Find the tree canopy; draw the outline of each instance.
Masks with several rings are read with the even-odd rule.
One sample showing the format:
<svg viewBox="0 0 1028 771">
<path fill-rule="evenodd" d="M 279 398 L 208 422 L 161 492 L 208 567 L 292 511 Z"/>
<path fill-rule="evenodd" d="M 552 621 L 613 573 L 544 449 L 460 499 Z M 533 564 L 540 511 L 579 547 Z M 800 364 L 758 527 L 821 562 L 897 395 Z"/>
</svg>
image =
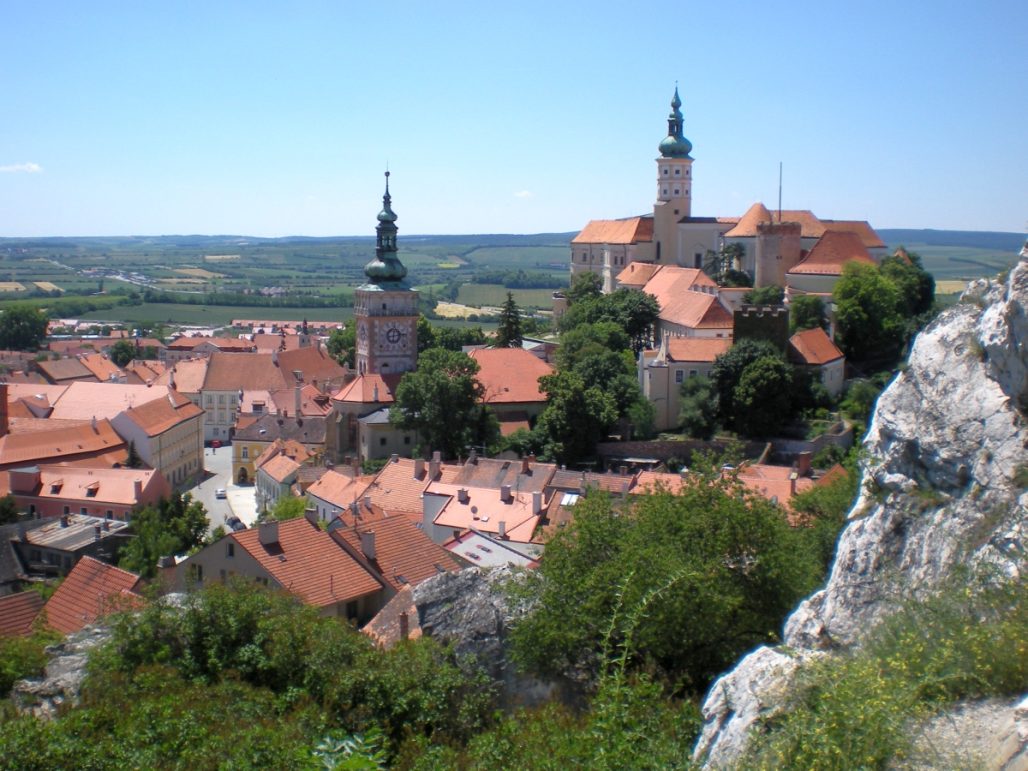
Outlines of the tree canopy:
<svg viewBox="0 0 1028 771">
<path fill-rule="evenodd" d="M 494 415 L 482 403 L 483 387 L 475 377 L 479 369 L 478 363 L 463 353 L 433 347 L 419 356 L 417 369 L 404 375 L 397 387 L 394 407 L 390 409 L 390 420 L 396 427 L 418 431 L 419 451 L 441 451 L 445 457 L 453 458 L 466 453 L 469 447 L 492 444 L 498 434 L 498 424 Z"/>
<path fill-rule="evenodd" d="M 593 454 L 596 443 L 605 436 L 618 417 L 617 405 L 611 394 L 594 384 L 587 385 L 582 376 L 573 371 L 562 371 L 540 378 L 540 389 L 547 394 L 547 404 L 537 422 L 536 433 L 541 438 L 543 455 L 563 464 L 572 464 Z"/>
<path fill-rule="evenodd" d="M 560 320 L 560 331 L 566 332 L 582 324 L 606 321 L 616 323 L 629 337 L 633 351 L 637 353 L 651 342 L 653 326 L 658 317 L 660 309 L 655 297 L 636 289 L 621 288 L 609 294 L 587 297 L 571 304 Z"/>
<path fill-rule="evenodd" d="M 895 360 L 905 343 L 906 319 L 901 311 L 904 301 L 895 283 L 874 266 L 852 263 L 846 265 L 833 293 L 836 310 L 839 342 L 847 357 L 858 362 Z"/>
<path fill-rule="evenodd" d="M 776 285 L 770 285 L 752 289 L 744 294 L 743 298 L 743 302 L 748 304 L 763 305 L 781 305 L 784 300 L 784 289 Z"/>
<path fill-rule="evenodd" d="M 825 305 L 822 299 L 815 295 L 801 295 L 792 299 L 790 306 L 790 329 L 793 333 L 809 329 L 819 328 L 827 329 L 827 315 Z"/>
<path fill-rule="evenodd" d="M 136 346 L 132 341 L 123 339 L 116 342 L 110 349 L 108 354 L 111 361 L 119 367 L 123 367 L 130 363 L 136 356 Z"/>
<path fill-rule="evenodd" d="M 156 575 L 158 558 L 182 554 L 203 543 L 208 524 L 206 510 L 201 502 L 192 500 L 191 495 L 175 493 L 168 498 L 162 498 L 156 506 L 147 506 L 131 516 L 131 527 L 135 537 L 128 542 L 120 553 L 119 566 L 148 579 Z"/>
<path fill-rule="evenodd" d="M 356 327 L 355 323 L 350 323 L 341 328 L 336 328 L 331 333 L 327 345 L 327 351 L 339 364 L 345 367 L 353 367 L 355 363 L 356 343 Z"/>
<path fill-rule="evenodd" d="M 0 349 L 15 350 L 37 350 L 47 335 L 48 319 L 38 308 L 26 305 L 13 305 L 5 308 L 0 316 Z"/>
<path fill-rule="evenodd" d="M 502 306 L 494 344 L 496 348 L 517 348 L 521 347 L 523 339 L 520 309 L 514 300 L 512 292 L 508 292 L 506 300 Z"/>
</svg>

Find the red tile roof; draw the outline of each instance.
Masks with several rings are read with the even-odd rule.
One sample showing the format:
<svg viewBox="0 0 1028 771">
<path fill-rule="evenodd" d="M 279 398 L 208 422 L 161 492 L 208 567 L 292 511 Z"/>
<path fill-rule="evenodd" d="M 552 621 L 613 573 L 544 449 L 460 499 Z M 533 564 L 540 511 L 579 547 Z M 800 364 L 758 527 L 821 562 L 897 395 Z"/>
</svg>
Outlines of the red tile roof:
<svg viewBox="0 0 1028 771">
<path fill-rule="evenodd" d="M 460 566 L 450 553 L 434 542 L 419 528 L 405 516 L 383 517 L 355 528 L 349 527 L 333 529 L 330 534 L 338 540 L 344 540 L 354 551 L 363 555 L 360 533 L 374 532 L 376 558 L 369 561 L 381 578 L 398 591 L 406 585 L 414 586 L 442 572 L 459 571 Z"/>
<path fill-rule="evenodd" d="M 618 285 L 629 287 L 633 287 L 642 289 L 649 280 L 658 272 L 662 270 L 665 266 L 652 263 L 633 261 L 628 264 L 618 275 L 616 278 Z"/>
<path fill-rule="evenodd" d="M 374 478 L 362 477 L 355 478 L 334 470 L 328 470 L 306 490 L 308 495 L 315 496 L 340 509 L 345 509 L 349 504 L 362 498 L 366 489 L 372 482 Z"/>
<path fill-rule="evenodd" d="M 158 436 L 188 420 L 194 419 L 203 414 L 203 410 L 183 396 L 170 391 L 167 398 L 154 400 L 126 410 L 124 414 L 150 437 Z"/>
<path fill-rule="evenodd" d="M 205 337 L 201 336 L 187 337 L 183 336 L 172 341 L 167 347 L 170 351 L 189 351 L 201 346 L 207 344 L 223 352 L 248 352 L 253 351 L 255 347 L 252 341 L 237 338 L 219 337 Z"/>
<path fill-rule="evenodd" d="M 790 358 L 799 363 L 810 365 L 822 365 L 843 358 L 844 354 L 820 327 L 795 333 L 789 340 Z"/>
<path fill-rule="evenodd" d="M 199 394 L 203 387 L 209 365 L 211 360 L 205 357 L 178 361 L 159 375 L 154 382 L 158 385 L 169 385 L 174 382 L 175 389 L 181 393 Z"/>
<path fill-rule="evenodd" d="M 341 388 L 332 397 L 335 401 L 363 404 L 392 404 L 395 400 L 395 390 L 402 376 L 402 372 L 384 375 L 373 373 L 358 376 L 355 380 Z"/>
<path fill-rule="evenodd" d="M 476 377 L 484 389 L 484 404 L 509 404 L 543 402 L 547 399 L 540 390 L 538 381 L 540 377 L 553 374 L 553 368 L 530 352 L 520 348 L 483 348 L 474 350 L 469 354 L 479 365 L 480 369 Z"/>
<path fill-rule="evenodd" d="M 78 360 L 101 382 L 107 382 L 114 378 L 119 378 L 124 376 L 126 372 L 109 360 L 105 354 L 98 353 L 79 355 Z"/>
<path fill-rule="evenodd" d="M 715 295 L 692 291 L 687 291 L 668 300 L 662 307 L 659 317 L 662 321 L 692 329 L 734 329 L 734 319 L 731 313 L 723 306 Z"/>
<path fill-rule="evenodd" d="M 725 353 L 731 346 L 731 340 L 726 338 L 697 338 L 671 337 L 668 341 L 668 352 L 670 360 L 677 362 L 713 362 L 716 357 Z"/>
<path fill-rule="evenodd" d="M 106 419 L 97 421 L 94 429 L 90 421 L 70 421 L 18 419 L 11 421 L 11 432 L 0 439 L 0 466 L 31 461 L 57 461 L 82 455 L 105 453 L 115 450 L 124 450 L 125 443 Z"/>
<path fill-rule="evenodd" d="M 583 243 L 610 244 L 628 244 L 652 241 L 653 231 L 653 217 L 642 216 L 616 220 L 591 220 L 582 231 L 572 239 L 572 244 Z"/>
<path fill-rule="evenodd" d="M 779 222 L 798 222 L 801 226 L 801 237 L 808 238 L 819 238 L 825 231 L 824 225 L 810 210 L 782 210 L 780 218 L 777 209 L 772 213 L 760 201 L 752 205 L 734 227 L 724 234 L 726 238 L 755 237 L 758 233 L 757 226 L 762 223 Z"/>
<path fill-rule="evenodd" d="M 845 264 L 855 262 L 871 265 L 877 264 L 864 245 L 859 235 L 851 232 L 837 231 L 830 231 L 823 234 L 805 258 L 787 272 L 791 274 L 841 275 Z"/>
<path fill-rule="evenodd" d="M 216 352 L 211 355 L 202 391 L 237 391 L 245 389 L 265 390 L 270 392 L 280 390 L 287 387 L 286 374 L 274 359 L 274 354 Z"/>
<path fill-rule="evenodd" d="M 311 606 L 322 607 L 348 601 L 376 592 L 382 588 L 381 583 L 366 570 L 325 532 L 304 517 L 278 522 L 278 540 L 270 545 L 261 544 L 259 538 L 260 526 L 229 535 L 265 569 L 283 589 L 297 596 Z"/>
<path fill-rule="evenodd" d="M 268 475 L 271 479 L 280 484 L 287 482 L 290 476 L 294 475 L 300 469 L 300 464 L 285 455 L 277 455 L 266 462 L 259 467 L 260 471 Z"/>
<path fill-rule="evenodd" d="M 877 233 L 867 221 L 825 220 L 821 220 L 826 231 L 842 231 L 855 233 L 859 236 L 864 246 L 869 249 L 878 248 L 884 248 L 886 245 Z"/>
<path fill-rule="evenodd" d="M 328 354 L 326 350 L 319 345 L 314 345 L 281 352 L 278 357 L 279 365 L 287 380 L 287 388 L 296 385 L 292 375 L 293 371 L 301 371 L 304 383 L 311 383 L 316 380 L 320 382 L 339 381 L 347 374 L 347 370 Z"/>
<path fill-rule="evenodd" d="M 371 496 L 373 503 L 391 514 L 399 512 L 421 515 L 423 511 L 422 496 L 428 485 L 433 481 L 429 476 L 430 462 L 424 462 L 424 470 L 419 478 L 415 476 L 416 463 L 411 459 L 400 458 L 395 462 L 390 461 L 384 466 L 375 479 L 364 491 L 364 495 Z"/>
<path fill-rule="evenodd" d="M 427 490 L 429 494 L 449 497 L 434 520 L 437 526 L 463 531 L 471 528 L 497 536 L 500 522 L 505 524 L 507 538 L 512 541 L 524 543 L 531 542 L 545 509 L 544 503 L 538 512 L 533 511 L 533 493 L 512 491 L 507 501 L 502 500 L 502 492 L 494 488 L 470 488 L 460 485 L 438 482 L 430 485 Z M 466 501 L 460 501 L 460 489 L 467 489 Z"/>
<path fill-rule="evenodd" d="M 37 367 L 50 382 L 57 383 L 73 380 L 91 380 L 96 383 L 98 380 L 91 370 L 76 358 L 54 360 L 44 360 L 36 363 Z"/>
<path fill-rule="evenodd" d="M 44 604 L 44 600 L 38 592 L 32 591 L 23 591 L 18 593 L 0 597 L 0 637 L 7 636 L 25 636 L 31 633 L 34 620 L 38 615 Z"/>
<path fill-rule="evenodd" d="M 107 564 L 88 556 L 83 556 L 46 603 L 43 609 L 47 625 L 66 635 L 77 631 L 104 615 L 128 607 L 135 606 L 142 600 L 137 593 L 141 583 L 140 576 Z"/>
</svg>

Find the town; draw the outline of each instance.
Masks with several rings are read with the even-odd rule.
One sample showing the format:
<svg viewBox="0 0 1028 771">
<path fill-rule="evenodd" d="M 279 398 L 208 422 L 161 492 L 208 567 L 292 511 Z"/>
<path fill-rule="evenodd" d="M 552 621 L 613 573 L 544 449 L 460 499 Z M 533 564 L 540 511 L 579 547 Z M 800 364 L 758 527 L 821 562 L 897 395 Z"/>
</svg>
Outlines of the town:
<svg viewBox="0 0 1028 771">
<path fill-rule="evenodd" d="M 543 608 L 512 632 L 521 650 L 495 680 L 502 705 L 541 704 L 569 681 L 591 697 L 610 669 L 632 660 L 673 698 L 693 697 L 740 654 L 775 635 L 787 610 L 824 579 L 847 511 L 857 493 L 856 451 L 879 394 L 909 350 L 911 339 L 936 313 L 934 280 L 911 251 L 888 248 L 870 224 L 759 202 L 724 216 L 694 216 L 693 199 L 704 201 L 676 87 L 655 163 L 656 193 L 652 214 L 588 222 L 568 245 L 569 284 L 554 292 L 551 312 L 530 319 L 509 293 L 492 331 L 434 326 L 422 313 L 416 281 L 404 263 L 389 171 L 375 225 L 375 254 L 353 292 L 353 320 L 234 318 L 229 325 L 195 326 L 163 339 L 129 327 L 82 335 L 78 319 L 49 318 L 34 307 L 8 307 L 0 318 L 3 374 L 0 406 L 0 636 L 43 644 L 112 627 L 123 636 L 128 618 L 156 619 L 178 604 L 211 616 L 241 612 L 216 592 L 271 590 L 260 613 L 325 632 L 327 622 L 360 636 L 368 651 L 394 651 L 443 633 L 430 602 L 445 602 L 449 619 L 477 611 L 482 594 L 533 593 Z M 378 728 L 392 760 L 438 735 L 455 747 L 486 724 L 456 725 L 456 707 L 474 688 L 462 682 L 432 707 L 453 710 L 444 718 L 391 714 L 361 721 L 311 686 L 374 751 Z M 676 616 L 655 612 L 652 627 L 619 617 L 630 599 L 641 609 L 658 597 Z M 415 691 L 459 670 L 440 648 Z M 725 617 L 701 633 L 682 620 L 716 606 Z M 274 683 L 224 651 L 242 680 L 276 690 Z M 470 595 L 425 598 L 460 581 L 486 581 Z M 665 717 L 675 710 L 644 687 L 635 695 Z M 42 715 L 61 711 L 43 699 L 23 709 Z M 604 594 L 591 594 L 576 582 L 587 573 Z M 676 712 L 661 731 L 687 720 Z M 200 663 L 189 677 L 211 675 Z"/>
</svg>

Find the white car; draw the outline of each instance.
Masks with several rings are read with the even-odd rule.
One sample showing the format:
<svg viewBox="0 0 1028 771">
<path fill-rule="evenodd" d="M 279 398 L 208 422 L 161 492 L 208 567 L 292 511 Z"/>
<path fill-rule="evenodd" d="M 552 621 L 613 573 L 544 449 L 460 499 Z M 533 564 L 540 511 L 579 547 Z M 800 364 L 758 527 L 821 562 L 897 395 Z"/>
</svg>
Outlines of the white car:
<svg viewBox="0 0 1028 771">
<path fill-rule="evenodd" d="M 227 493 L 225 488 L 217 488 L 215 491 L 215 497 L 219 499 L 223 499 L 227 498 Z"/>
</svg>

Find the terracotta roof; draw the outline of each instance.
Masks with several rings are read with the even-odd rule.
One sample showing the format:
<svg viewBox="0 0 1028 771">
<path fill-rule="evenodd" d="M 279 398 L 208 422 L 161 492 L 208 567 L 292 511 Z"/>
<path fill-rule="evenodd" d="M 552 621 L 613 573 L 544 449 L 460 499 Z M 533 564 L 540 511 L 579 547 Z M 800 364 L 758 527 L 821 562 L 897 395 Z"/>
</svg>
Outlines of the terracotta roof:
<svg viewBox="0 0 1028 771">
<path fill-rule="evenodd" d="M 448 551 L 432 541 L 422 530 L 404 516 L 381 518 L 355 528 L 349 527 L 337 528 L 330 531 L 333 538 L 344 541 L 357 552 L 363 555 L 360 533 L 374 532 L 375 559 L 368 561 L 381 579 L 398 591 L 406 585 L 414 586 L 440 573 L 458 571 L 460 566 Z"/>
<path fill-rule="evenodd" d="M 671 337 L 668 341 L 668 351 L 669 359 L 676 362 L 713 362 L 716 357 L 725 353 L 731 346 L 731 340 L 726 338 L 699 338 Z"/>
<path fill-rule="evenodd" d="M 125 416 L 138 426 L 150 437 L 158 436 L 186 421 L 199 417 L 203 414 L 203 409 L 173 391 L 169 391 L 168 398 L 154 400 L 124 411 Z"/>
<path fill-rule="evenodd" d="M 77 357 L 57 360 L 45 360 L 37 362 L 36 366 L 49 381 L 56 383 L 78 379 L 91 379 L 96 383 L 97 377 Z"/>
<path fill-rule="evenodd" d="M 553 368 L 530 352 L 520 348 L 482 348 L 471 351 L 469 355 L 479 364 L 480 369 L 476 377 L 484 389 L 484 404 L 499 404 L 545 402 L 546 397 L 540 390 L 538 381 L 540 377 L 553 374 Z"/>
<path fill-rule="evenodd" d="M 263 353 L 270 353 L 275 351 L 292 350 L 298 348 L 300 343 L 300 337 L 294 333 L 285 334 L 259 333 L 254 333 L 252 340 L 258 352 Z"/>
<path fill-rule="evenodd" d="M 189 337 L 181 336 L 167 345 L 168 350 L 176 351 L 193 350 L 207 344 L 223 352 L 249 352 L 254 350 L 254 345 L 252 341 L 237 338 L 221 337 L 209 337 L 197 336 Z"/>
<path fill-rule="evenodd" d="M 883 248 L 887 245 L 882 241 L 880 237 L 867 221 L 829 220 L 821 220 L 826 232 L 838 231 L 851 232 L 859 236 L 864 246 L 869 249 L 878 248 Z"/>
<path fill-rule="evenodd" d="M 801 237 L 808 238 L 819 238 L 825 231 L 824 224 L 810 210 L 782 210 L 780 218 L 777 209 L 772 213 L 763 203 L 757 202 L 752 205 L 733 228 L 725 233 L 725 238 L 754 237 L 758 234 L 757 226 L 762 223 L 779 222 L 798 222 L 801 226 Z"/>
<path fill-rule="evenodd" d="M 809 365 L 822 365 L 843 358 L 843 353 L 822 329 L 819 327 L 795 333 L 789 340 L 789 357 L 798 363 Z"/>
<path fill-rule="evenodd" d="M 404 586 L 360 631 L 369 637 L 380 647 L 389 648 L 404 639 L 417 639 L 423 636 L 419 621 L 419 614 L 413 598 L 413 592 L 411 586 Z M 407 632 L 404 636 L 401 627 L 403 615 L 406 617 Z"/>
<path fill-rule="evenodd" d="M 152 484 L 157 484 L 158 493 L 151 496 L 155 499 L 162 493 L 171 493 L 167 483 L 157 470 L 145 469 L 83 467 L 53 464 L 39 464 L 38 469 L 38 482 L 33 489 L 14 489 L 10 483 L 10 471 L 0 471 L 0 483 L 16 495 L 21 494 L 37 496 L 41 498 L 98 503 L 114 503 L 133 506 L 140 501 L 135 492 L 135 483 L 140 481 L 143 491 L 147 491 Z M 87 526 L 92 527 L 93 522 L 86 522 Z"/>
<path fill-rule="evenodd" d="M 799 477 L 794 482 L 790 478 L 794 471 L 789 467 L 773 466 L 762 464 L 748 464 L 740 467 L 738 471 L 739 481 L 749 490 L 782 506 L 786 511 L 791 513 L 789 503 L 794 494 L 810 489 L 814 485 L 813 480 L 808 477 Z M 794 520 L 789 524 L 797 524 Z"/>
<path fill-rule="evenodd" d="M 851 232 L 831 231 L 824 234 L 813 247 L 804 259 L 787 272 L 791 274 L 841 275 L 845 264 L 855 262 L 871 265 L 877 264 L 864 245 L 859 235 Z"/>
<path fill-rule="evenodd" d="M 734 329 L 734 320 L 732 314 L 722 305 L 717 296 L 691 290 L 671 297 L 666 302 L 662 302 L 659 317 L 662 321 L 693 329 Z"/>
<path fill-rule="evenodd" d="M 498 490 L 504 485 L 510 485 L 513 491 L 530 492 L 541 491 L 546 488 L 557 469 L 556 464 L 538 462 L 530 459 L 512 460 L 478 458 L 466 461 L 463 465 L 449 465 L 443 468 L 439 481 L 457 486 L 486 488 Z"/>
<path fill-rule="evenodd" d="M 584 488 L 597 488 L 608 492 L 619 493 L 626 490 L 626 485 L 631 486 L 635 479 L 635 475 L 623 475 L 611 473 L 603 473 L 563 470 L 557 470 L 547 486 L 564 491 L 577 492 Z"/>
<path fill-rule="evenodd" d="M 665 266 L 651 263 L 632 261 L 617 275 L 616 280 L 619 285 L 629 287 L 643 288 L 648 281 L 658 272 L 662 270 Z"/>
<path fill-rule="evenodd" d="M 43 460 L 58 460 L 65 456 L 71 457 L 91 453 L 101 453 L 124 449 L 125 443 L 106 419 L 98 420 L 95 429 L 90 422 L 66 421 L 40 421 L 29 419 L 11 420 L 11 432 L 0 439 L 0 464 L 5 465 Z M 40 430 L 23 431 L 22 427 L 25 423 L 44 424 Z"/>
<path fill-rule="evenodd" d="M 107 382 L 114 378 L 119 378 L 124 376 L 126 372 L 108 359 L 105 354 L 98 353 L 79 355 L 78 360 L 101 382 Z"/>
<path fill-rule="evenodd" d="M 277 455 L 260 466 L 260 471 L 268 475 L 271 479 L 280 484 L 284 483 L 299 470 L 300 464 L 285 455 Z"/>
<path fill-rule="evenodd" d="M 313 456 L 304 445 L 294 440 L 289 440 L 275 439 L 254 461 L 255 468 L 259 468 L 265 463 L 275 457 L 281 455 L 288 457 L 301 464 Z"/>
<path fill-rule="evenodd" d="M 260 526 L 229 535 L 263 567 L 283 589 L 297 596 L 310 606 L 321 607 L 351 600 L 381 590 L 381 583 L 366 570 L 325 532 L 303 517 L 277 523 L 278 540 L 270 544 L 261 544 L 259 538 Z"/>
<path fill-rule="evenodd" d="M 166 366 L 161 362 L 154 360 L 132 360 L 124 369 L 127 378 L 126 382 L 144 384 L 151 383 L 155 383 L 160 376 L 166 371 Z"/>
<path fill-rule="evenodd" d="M 679 493 L 686 485 L 686 479 L 680 474 L 649 471 L 643 471 L 638 474 L 635 484 L 630 491 L 634 494 L 651 494 L 662 490 L 674 494 Z"/>
<path fill-rule="evenodd" d="M 210 360 L 206 358 L 195 358 L 176 362 L 155 380 L 155 384 L 168 386 L 174 380 L 175 389 L 181 393 L 199 394 L 203 387 Z"/>
<path fill-rule="evenodd" d="M 347 374 L 347 370 L 328 354 L 326 350 L 319 345 L 314 345 L 281 352 L 278 357 L 279 365 L 286 380 L 286 387 L 292 387 L 296 384 L 292 375 L 293 371 L 301 371 L 304 383 L 311 383 L 315 380 L 320 382 L 339 381 Z"/>
<path fill-rule="evenodd" d="M 54 403 L 54 409 L 50 417 L 60 419 L 71 419 L 112 418 L 130 407 L 139 407 L 154 400 L 167 400 L 169 391 L 168 387 L 110 383 L 78 382 L 69 383 L 63 394 Z"/>
<path fill-rule="evenodd" d="M 373 503 L 390 513 L 402 512 L 420 515 L 423 511 L 422 496 L 428 485 L 433 481 L 429 476 L 430 462 L 424 461 L 424 470 L 420 476 L 415 477 L 416 463 L 413 459 L 399 458 L 396 462 L 390 461 L 384 466 L 375 479 L 364 491 L 364 495 L 371 496 Z"/>
<path fill-rule="evenodd" d="M 0 637 L 9 636 L 26 636 L 31 633 L 34 620 L 38 615 L 44 604 L 44 600 L 38 592 L 32 591 L 23 591 L 18 593 L 0 597 Z"/>
<path fill-rule="evenodd" d="M 517 410 L 515 411 L 505 411 L 497 416 L 501 436 L 506 437 L 511 435 L 519 430 L 530 430 L 531 426 L 527 412 L 523 410 Z"/>
<path fill-rule="evenodd" d="M 89 556 L 83 556 L 46 603 L 42 612 L 46 614 L 46 624 L 66 635 L 77 631 L 104 615 L 124 608 L 138 605 L 142 599 L 137 593 L 142 580 L 137 575 L 99 561 Z"/>
<path fill-rule="evenodd" d="M 300 414 L 304 416 L 323 416 L 328 414 L 332 409 L 330 398 L 312 385 L 307 383 L 301 387 L 301 409 Z M 295 415 L 295 404 L 296 396 L 294 388 L 277 391 L 270 395 L 271 401 L 271 406 L 277 414 L 289 413 Z"/>
<path fill-rule="evenodd" d="M 703 288 L 709 289 L 708 294 L 716 294 L 717 284 L 699 269 L 685 268 L 674 266 L 664 266 L 663 270 L 657 271 L 646 283 L 643 290 L 657 299 L 662 307 L 676 295 L 692 290 Z"/>
<path fill-rule="evenodd" d="M 218 352 L 211 355 L 202 391 L 236 391 L 247 389 L 274 391 L 287 387 L 286 375 L 274 360 L 273 354 L 245 353 L 230 353 Z"/>
<path fill-rule="evenodd" d="M 425 494 L 445 496 L 449 498 L 434 520 L 435 525 L 461 531 L 473 528 L 484 533 L 498 534 L 500 521 L 505 524 L 507 538 L 512 541 L 527 543 L 531 541 L 543 514 L 543 508 L 538 512 L 533 512 L 533 493 L 512 491 L 508 501 L 503 501 L 501 491 L 494 488 L 470 488 L 463 485 L 447 484 L 438 482 L 430 484 Z M 467 495 L 463 503 L 460 497 L 460 489 L 467 489 Z"/>
<path fill-rule="evenodd" d="M 342 510 L 352 502 L 360 499 L 372 482 L 374 478 L 362 477 L 354 478 L 334 470 L 328 470 L 306 490 L 308 495 L 315 496 Z"/>
<path fill-rule="evenodd" d="M 645 216 L 614 220 L 591 220 L 582 231 L 572 239 L 572 243 L 627 244 L 652 241 L 653 233 L 653 218 Z"/>
<path fill-rule="evenodd" d="M 395 400 L 395 390 L 402 376 L 402 372 L 383 375 L 376 373 L 372 373 L 359 376 L 348 384 L 343 386 L 332 398 L 337 401 L 352 403 L 369 404 L 392 404 Z"/>
</svg>

